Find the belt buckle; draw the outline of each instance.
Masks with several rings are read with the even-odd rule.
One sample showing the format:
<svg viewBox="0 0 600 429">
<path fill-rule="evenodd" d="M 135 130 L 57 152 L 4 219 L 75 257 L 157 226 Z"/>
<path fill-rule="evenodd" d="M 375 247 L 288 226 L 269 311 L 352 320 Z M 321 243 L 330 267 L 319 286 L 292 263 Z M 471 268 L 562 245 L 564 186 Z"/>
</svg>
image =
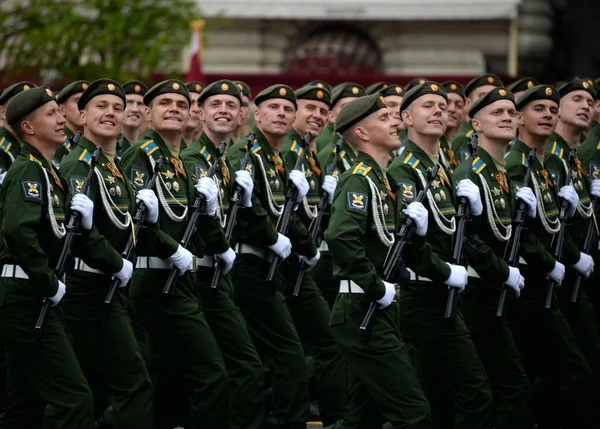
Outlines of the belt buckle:
<svg viewBox="0 0 600 429">
<path fill-rule="evenodd" d="M 194 255 L 192 259 L 191 270 L 192 272 L 196 272 L 198 267 L 198 259 L 196 255 Z"/>
</svg>

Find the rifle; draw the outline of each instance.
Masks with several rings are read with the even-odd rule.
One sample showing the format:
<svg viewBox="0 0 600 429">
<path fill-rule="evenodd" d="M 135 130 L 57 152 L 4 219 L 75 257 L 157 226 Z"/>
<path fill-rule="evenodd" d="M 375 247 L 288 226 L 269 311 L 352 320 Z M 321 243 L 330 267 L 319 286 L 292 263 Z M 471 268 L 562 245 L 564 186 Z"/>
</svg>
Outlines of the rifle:
<svg viewBox="0 0 600 429">
<path fill-rule="evenodd" d="M 124 250 L 121 254 L 122 258 L 132 262 L 135 269 L 136 257 L 135 252 L 137 243 L 137 239 L 140 230 L 146 221 L 147 213 L 147 208 L 143 202 L 140 202 L 137 209 L 135 216 L 132 221 L 135 225 L 129 237 L 128 241 Z M 152 189 L 163 165 L 164 161 L 164 157 L 161 155 L 155 164 L 153 174 L 149 179 L 144 189 Z M 105 305 L 109 306 L 114 298 L 114 295 L 121 282 L 118 278 L 113 277 L 109 290 L 104 301 Z"/>
<path fill-rule="evenodd" d="M 565 199 L 562 199 L 560 203 L 559 216 L 559 221 L 560 223 L 559 230 L 556 235 L 555 245 L 553 255 L 556 261 L 561 262 L 562 258 L 564 241 L 566 229 L 566 223 L 568 203 Z M 570 150 L 568 161 L 568 169 L 565 181 L 564 186 L 568 186 L 571 182 L 572 178 L 571 177 L 572 171 L 576 156 L 576 149 L 574 148 Z M 544 308 L 550 310 L 554 291 L 554 290 L 557 285 L 555 281 L 549 280 Z"/>
<path fill-rule="evenodd" d="M 461 197 L 457 209 L 456 216 L 457 222 L 452 259 L 452 264 L 459 264 L 462 257 L 462 251 L 464 243 L 466 239 L 466 227 L 471 215 L 470 210 L 470 203 L 466 197 Z M 457 301 L 457 288 L 453 287 L 449 287 L 448 295 L 444 317 L 448 320 L 453 320 L 456 309 Z M 473 159 L 477 144 L 478 139 L 477 134 L 473 133 L 470 137 L 468 143 L 468 147 L 471 160 Z M 465 169 L 465 174 L 464 179 L 470 179 L 471 173 L 471 161 L 469 167 Z"/>
<path fill-rule="evenodd" d="M 293 183 L 289 180 L 285 198 L 285 206 L 282 214 L 278 221 L 277 232 L 283 235 L 287 234 L 293 211 L 298 191 Z M 271 294 L 275 294 L 279 269 L 283 259 L 274 253 L 272 253 L 270 268 L 266 279 L 269 290 Z M 298 156 L 293 170 L 300 170 L 304 162 L 305 154 L 312 135 L 307 132 L 303 138 L 303 142 L 299 143 L 301 147 L 301 151 Z"/>
<path fill-rule="evenodd" d="M 523 200 L 519 200 L 517 206 L 515 217 L 513 222 L 512 243 L 509 255 L 506 263 L 511 267 L 516 267 L 518 263 L 518 253 L 520 245 L 520 237 L 523 227 L 525 219 L 525 203 Z M 528 157 L 528 164 L 523 184 L 523 187 L 529 187 L 530 182 L 536 155 L 536 150 L 531 147 Z M 497 321 L 501 321 L 503 318 L 504 307 L 507 294 L 507 287 L 503 285 L 501 292 L 495 316 Z"/>
<path fill-rule="evenodd" d="M 592 214 L 588 222 L 584 239 L 583 246 L 583 252 L 588 254 L 590 253 L 594 236 L 598 236 L 598 227 L 596 223 L 595 213 L 598 208 L 598 200 L 594 199 L 592 203 Z M 575 276 L 574 288 L 572 294 L 570 302 L 575 305 L 578 302 L 582 279 L 583 278 L 580 273 L 576 273 Z"/>
<path fill-rule="evenodd" d="M 229 242 L 231 241 L 233 234 L 233 230 L 237 222 L 237 215 L 241 202 L 241 198 L 243 190 L 241 186 L 236 183 L 234 189 L 232 197 L 230 199 L 230 204 L 227 216 L 227 222 L 225 228 L 225 234 Z M 248 138 L 245 157 L 241 161 L 240 169 L 244 171 L 249 161 L 252 147 L 255 139 L 255 134 L 250 132 Z M 218 262 L 215 257 L 214 264 L 214 272 L 210 287 L 212 289 L 216 289 L 220 278 L 223 267 L 223 264 Z"/>
<path fill-rule="evenodd" d="M 57 262 L 53 270 L 58 279 L 63 278 L 67 268 L 67 264 L 70 259 L 71 253 L 71 249 L 74 237 L 81 223 L 81 213 L 71 210 L 69 220 L 66 226 L 66 232 L 60 254 Z M 81 193 L 87 194 L 95 167 L 99 159 L 102 152 L 102 147 L 98 146 L 92 155 L 90 168 L 81 188 Z M 44 297 L 41 310 L 35 325 L 35 330 L 37 334 L 41 334 L 51 303 L 49 297 Z"/>
<path fill-rule="evenodd" d="M 197 230 L 197 224 L 200 216 L 205 209 L 206 199 L 204 195 L 200 194 L 195 198 L 192 207 L 192 212 L 180 243 L 182 247 L 187 248 Z M 179 278 L 179 269 L 176 267 L 172 267 L 165 285 L 162 292 L 166 296 L 170 295 Z M 215 160 L 207 172 L 205 177 L 213 178 L 221 161 L 227 145 L 227 142 L 222 142 L 219 148 L 219 158 L 215 159 Z"/>
<path fill-rule="evenodd" d="M 317 215 L 311 224 L 309 230 L 311 238 L 317 243 L 320 230 L 321 230 L 323 215 L 328 206 L 328 194 L 321 188 L 321 193 L 317 208 Z M 335 169 L 339 161 L 343 146 L 343 138 L 339 138 L 336 144 L 335 151 L 335 155 L 331 163 L 326 170 L 326 175 L 331 175 Z M 303 279 L 308 269 L 307 265 L 303 262 L 302 262 L 293 292 L 293 296 L 296 297 L 299 295 Z"/>
<path fill-rule="evenodd" d="M 396 234 L 394 244 L 387 255 L 383 265 L 383 270 L 382 279 L 387 282 L 396 283 L 397 276 L 396 274 L 401 262 L 406 245 L 411 239 L 416 227 L 414 219 L 407 217 Z M 360 337 L 363 344 L 367 344 L 374 316 L 381 306 L 376 302 L 371 302 L 367 312 L 359 328 Z M 428 181 L 424 189 L 419 192 L 415 198 L 415 202 L 422 202 L 436 177 L 440 166 L 436 163 L 428 172 Z"/>
</svg>

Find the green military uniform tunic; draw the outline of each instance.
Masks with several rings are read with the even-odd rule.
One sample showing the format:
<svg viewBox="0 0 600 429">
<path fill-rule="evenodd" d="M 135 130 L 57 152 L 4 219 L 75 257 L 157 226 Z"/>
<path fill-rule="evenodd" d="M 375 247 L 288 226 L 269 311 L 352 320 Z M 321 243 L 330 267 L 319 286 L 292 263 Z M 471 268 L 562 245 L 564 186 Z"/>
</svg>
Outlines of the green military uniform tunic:
<svg viewBox="0 0 600 429">
<path fill-rule="evenodd" d="M 565 317 L 558 307 L 556 299 L 553 299 L 552 311 L 544 310 L 544 304 L 548 281 L 545 275 L 554 268 L 555 262 L 552 253 L 552 244 L 555 234 L 558 230 L 558 204 L 557 189 L 542 156 L 535 158 L 531 186 L 538 205 L 536 219 L 526 217 L 519 254 L 520 270 L 525 279 L 525 286 L 519 299 L 510 302 L 507 308 L 507 316 L 526 371 L 532 381 L 538 376 L 548 382 L 559 393 L 562 409 L 566 416 L 567 422 L 575 427 L 592 427 L 589 422 L 594 421 L 594 407 L 590 402 L 589 395 L 594 396 L 591 386 L 592 372 L 581 351 Z M 530 148 L 518 139 L 506 159 L 506 166 L 511 184 L 515 189 L 523 183 L 527 168 L 527 158 Z M 563 265 L 568 266 L 575 263 L 579 257 L 579 251 L 567 230 L 563 252 Z M 541 403 L 539 409 L 534 403 L 534 412 L 547 409 L 547 403 Z"/>
<path fill-rule="evenodd" d="M 15 160 L 18 155 L 20 151 L 20 145 L 17 138 L 9 131 L 4 127 L 0 127 L 0 173 L 8 170 Z"/>
<path fill-rule="evenodd" d="M 205 249 L 209 266 L 199 266 L 196 275 L 196 286 L 202 298 L 203 311 L 214 334 L 224 359 L 229 377 L 230 403 L 230 429 L 261 429 L 264 418 L 263 367 L 259 356 L 249 334 L 247 326 L 240 310 L 235 304 L 231 272 L 221 276 L 216 292 L 210 289 L 210 284 L 213 277 L 212 255 L 224 252 L 227 248 L 211 245 Z M 204 132 L 198 141 L 180 153 L 188 171 L 196 178 L 205 177 L 208 171 L 219 156 L 219 151 Z M 230 198 L 234 183 L 226 160 L 222 159 L 220 168 L 216 170 L 215 175 L 219 189 L 217 217 L 221 220 L 221 224 L 225 226 L 230 202 Z"/>
<path fill-rule="evenodd" d="M 407 348 L 399 331 L 400 308 L 396 302 L 378 312 L 373 321 L 369 342 L 365 345 L 361 344 L 358 328 L 371 302 L 384 297 L 385 287 L 379 276 L 386 256 L 393 241 L 393 235 L 396 225 L 396 214 L 394 197 L 384 170 L 367 154 L 359 152 L 353 168 L 343 173 L 336 188 L 330 223 L 325 235 L 333 261 L 333 270 L 335 278 L 341 281 L 341 289 L 332 310 L 330 324 L 335 339 L 342 354 L 349 364 L 349 403 L 343 419 L 336 424 L 333 428 L 379 427 L 386 422 L 384 428 L 431 428 L 430 410 L 421 388 Z"/>
<path fill-rule="evenodd" d="M 443 282 L 449 278 L 451 271 L 445 261 L 450 261 L 452 256 L 453 235 L 455 228 L 455 182 L 446 171 L 438 170 L 438 178 L 433 182 L 428 198 L 423 202 L 429 213 L 428 233 L 426 240 L 414 240 L 404 259 L 407 266 L 412 271 L 411 280 L 402 290 L 399 301 L 402 329 L 419 353 L 419 362 L 421 383 L 431 403 L 434 426 L 445 424 L 437 421 L 440 411 L 434 404 L 442 385 L 451 392 L 455 407 L 455 428 L 492 428 L 492 393 L 486 376 L 459 308 L 455 317 L 455 322 L 451 328 L 443 317 L 449 289 Z M 389 173 L 398 187 L 398 210 L 411 203 L 426 183 L 428 169 L 434 166 L 432 159 L 415 143 L 409 140 L 403 153 L 390 164 Z M 477 220 L 471 220 L 475 225 Z"/>
<path fill-rule="evenodd" d="M 317 151 L 319 153 L 327 146 L 336 135 L 334 128 L 335 124 L 329 121 L 316 139 Z"/>
<path fill-rule="evenodd" d="M 459 162 L 463 162 L 469 155 L 468 141 L 475 132 L 471 125 L 470 121 L 464 123 L 459 130 L 452 140 L 452 148 Z"/>
<path fill-rule="evenodd" d="M 265 137 L 259 129 L 252 130 L 256 135 L 247 169 L 254 176 L 254 188 L 251 208 L 239 212 L 238 221 L 234 233 L 238 246 L 237 251 L 238 255 L 234 267 L 234 287 L 236 300 L 248 324 L 249 330 L 258 351 L 272 365 L 273 413 L 280 424 L 303 424 L 308 416 L 308 391 L 305 370 L 305 362 L 301 344 L 283 295 L 281 281 L 274 295 L 269 292 L 266 281 L 270 265 L 268 258 L 271 253 L 267 246 L 275 244 L 278 238 L 276 226 L 284 205 L 289 171 L 281 157 L 275 153 Z M 298 215 L 293 214 L 288 235 L 292 243 L 293 250 L 299 254 L 314 257 L 317 249 Z M 230 148 L 228 154 L 229 163 L 233 170 L 239 170 L 242 158 L 246 155 L 247 138 L 243 138 Z"/>
<path fill-rule="evenodd" d="M 70 153 L 74 146 L 73 141 L 75 134 L 72 130 L 65 126 L 64 128 L 65 134 L 65 142 L 58 147 L 55 153 L 54 157 L 52 161 L 55 167 L 59 168 L 61 163 L 66 156 Z"/>
<path fill-rule="evenodd" d="M 457 158 L 448 141 L 445 136 L 441 136 L 439 141 L 440 143 L 440 161 L 451 174 L 458 166 L 459 162 Z"/>
<path fill-rule="evenodd" d="M 195 284 L 195 274 L 189 271 L 182 275 L 168 299 L 163 296 L 162 291 L 170 271 L 169 263 L 165 260 L 175 252 L 186 228 L 189 215 L 187 208 L 197 196 L 192 181 L 191 172 L 186 171 L 180 158 L 174 154 L 156 131 L 149 130 L 146 137 L 135 144 L 123 155 L 122 165 L 125 176 L 129 178 L 137 190 L 145 187 L 160 156 L 165 159 L 154 188 L 159 200 L 159 228 L 170 236 L 165 242 L 137 249 L 138 262 L 132 278 L 129 295 L 134 316 L 148 332 L 152 351 L 151 374 L 154 380 L 155 389 L 156 427 L 177 423 L 189 404 L 190 408 L 188 420 L 193 427 L 224 428 L 228 423 L 228 389 L 225 365 L 217 344 L 201 309 L 201 298 Z M 205 246 L 211 245 L 226 250 L 227 244 L 222 229 L 215 228 L 219 221 L 216 217 L 201 216 L 197 226 L 202 242 L 196 239 L 191 248 L 192 253 L 203 254 Z M 144 268 L 139 264 L 149 264 L 150 268 Z"/>
<path fill-rule="evenodd" d="M 479 186 L 483 209 L 483 218 L 476 231 L 470 230 L 464 249 L 472 271 L 469 280 L 468 288 L 464 293 L 461 307 L 479 356 L 484 366 L 491 386 L 495 404 L 495 417 L 494 428 L 499 429 L 529 429 L 533 425 L 530 406 L 531 388 L 508 323 L 498 326 L 493 317 L 498 304 L 500 288 L 509 275 L 509 268 L 504 259 L 510 250 L 512 233 L 513 193 L 507 179 L 503 161 L 497 161 L 484 149 L 480 146 L 476 150 L 472 161 L 462 163 L 454 172 L 454 179 L 458 182 L 464 178 L 466 169 L 470 168 L 472 181 Z M 508 290 L 509 301 L 514 295 L 513 290 Z"/>
<path fill-rule="evenodd" d="M 120 135 L 118 139 L 117 138 L 117 143 L 115 148 L 116 158 L 119 162 L 121 161 L 124 154 L 131 146 L 131 142 L 123 135 Z"/>
<path fill-rule="evenodd" d="M 6 338 L 9 402 L 10 406 L 1 420 L 3 426 L 8 428 L 41 427 L 46 404 L 55 411 L 44 420 L 44 427 L 79 428 L 91 428 L 93 423 L 93 406 L 91 393 L 59 318 L 60 306 L 49 309 L 41 337 L 35 334 L 34 327 L 42 305 L 42 297 L 56 295 L 59 283 L 52 269 L 60 254 L 65 217 L 70 201 L 67 183 L 37 149 L 25 142 L 6 177 L 0 193 L 0 210 L 2 235 L 5 244 L 0 255 L 0 261 L 8 271 L 0 280 L 0 316 L 2 328 Z M 84 242 L 91 244 L 83 258 L 89 264 L 100 262 L 102 257 L 93 248 L 102 238 L 94 228 L 90 231 L 81 231 L 74 241 L 75 249 Z M 28 278 L 12 277 L 14 265 L 18 265 Z M 34 395 L 27 393 L 32 388 Z"/>
<path fill-rule="evenodd" d="M 136 212 L 135 193 L 129 180 L 113 159 L 102 153 L 91 181 L 88 194 L 94 203 L 94 224 L 104 239 L 95 251 L 102 251 L 107 261 L 106 271 L 91 272 L 79 262 L 80 252 L 72 252 L 76 259 L 75 270 L 67 276 L 67 294 L 63 302 L 66 322 L 74 349 L 94 395 L 96 413 L 98 418 L 110 403 L 114 413 L 113 422 L 114 428 L 126 428 L 138 425 L 145 427 L 153 427 L 153 391 L 143 358 L 137 346 L 129 317 L 126 310 L 126 297 L 118 290 L 108 311 L 103 302 L 112 281 L 112 274 L 123 268 L 120 254 L 124 251 L 131 232 L 131 214 Z M 92 155 L 97 147 L 89 140 L 82 136 L 78 145 L 61 162 L 61 172 L 67 181 L 73 194 L 80 192 L 90 168 Z M 140 247 L 149 246 L 148 241 L 166 239 L 156 224 L 146 226 L 138 238 Z"/>
<path fill-rule="evenodd" d="M 315 371 L 315 388 L 319 398 L 319 410 L 324 426 L 337 421 L 342 416 L 346 402 L 346 365 L 337 348 L 329 327 L 330 308 L 315 280 L 312 271 L 305 273 L 299 295 L 294 298 L 293 293 L 300 267 L 298 258 L 293 254 L 282 267 L 286 282 L 284 293 L 294 323 L 300 338 L 305 346 L 305 351 L 312 349 Z M 309 185 L 309 190 L 297 213 L 308 230 L 316 218 L 323 179 L 327 173 L 320 164 L 315 153 L 308 147 L 302 167 Z M 302 152 L 300 144 L 302 137 L 292 128 L 281 150 L 287 168 L 291 170 Z M 332 267 L 330 263 L 328 267 L 331 273 Z"/>
</svg>

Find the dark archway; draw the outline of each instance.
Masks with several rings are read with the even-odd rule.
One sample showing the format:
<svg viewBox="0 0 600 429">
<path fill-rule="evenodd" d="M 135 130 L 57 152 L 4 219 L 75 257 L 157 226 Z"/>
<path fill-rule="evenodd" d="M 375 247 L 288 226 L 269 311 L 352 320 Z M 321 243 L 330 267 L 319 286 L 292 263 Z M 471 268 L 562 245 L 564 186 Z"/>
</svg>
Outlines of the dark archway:
<svg viewBox="0 0 600 429">
<path fill-rule="evenodd" d="M 307 28 L 299 28 L 297 37 L 288 53 L 283 69 L 286 73 L 333 75 L 348 75 L 366 73 L 380 73 L 382 69 L 382 62 L 381 51 L 378 45 L 366 32 L 351 24 L 333 22 L 335 23 L 320 23 Z"/>
</svg>

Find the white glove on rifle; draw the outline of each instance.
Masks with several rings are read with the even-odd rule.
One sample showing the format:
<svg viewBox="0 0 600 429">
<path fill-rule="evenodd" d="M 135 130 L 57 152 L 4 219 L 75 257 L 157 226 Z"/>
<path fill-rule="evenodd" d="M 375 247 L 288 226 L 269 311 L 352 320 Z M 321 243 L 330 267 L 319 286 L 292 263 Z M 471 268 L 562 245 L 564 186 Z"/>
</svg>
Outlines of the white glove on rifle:
<svg viewBox="0 0 600 429">
<path fill-rule="evenodd" d="M 451 287 L 457 288 L 459 293 L 463 291 L 468 282 L 468 273 L 465 267 L 457 265 L 446 263 L 451 269 L 451 273 L 448 279 L 444 283 Z"/>
<path fill-rule="evenodd" d="M 209 216 L 213 216 L 216 214 L 217 202 L 218 189 L 215 183 L 212 178 L 204 177 L 199 179 L 195 186 L 197 193 L 203 195 L 206 200 L 206 212 Z"/>
<path fill-rule="evenodd" d="M 521 290 L 525 287 L 525 282 L 524 277 L 520 274 L 520 270 L 515 267 L 509 267 L 509 275 L 508 279 L 503 284 L 514 290 L 516 297 L 519 297 Z"/>
<path fill-rule="evenodd" d="M 52 307 L 54 307 L 59 304 L 66 292 L 66 287 L 64 283 L 59 280 L 58 281 L 58 288 L 57 293 L 52 297 L 47 298 L 50 300 Z"/>
<path fill-rule="evenodd" d="M 236 174 L 235 182 L 243 189 L 241 203 L 246 208 L 252 207 L 252 196 L 254 184 L 251 174 L 247 171 L 243 170 L 238 170 Z"/>
<path fill-rule="evenodd" d="M 86 230 L 91 230 L 93 225 L 93 219 L 94 203 L 84 194 L 80 193 L 74 195 L 71 202 L 71 209 L 80 213 L 81 217 L 81 227 Z"/>
<path fill-rule="evenodd" d="M 415 233 L 419 236 L 424 236 L 427 234 L 428 224 L 428 212 L 421 202 L 411 202 L 403 212 L 403 213 L 410 217 L 414 221 L 416 226 Z"/>
<path fill-rule="evenodd" d="M 333 200 L 335 191 L 337 184 L 337 180 L 334 176 L 330 175 L 325 175 L 324 180 L 322 185 L 322 189 L 327 193 L 328 197 L 328 202 L 330 205 L 333 204 Z"/>
<path fill-rule="evenodd" d="M 310 269 L 314 268 L 314 267 L 320 258 L 320 253 L 318 249 L 317 252 L 315 256 L 311 258 L 309 258 L 303 255 L 300 255 L 299 259 L 301 263 L 305 263 L 308 267 L 307 271 L 310 271 Z"/>
<path fill-rule="evenodd" d="M 553 269 L 548 273 L 547 274 L 548 277 L 559 285 L 561 284 L 564 278 L 565 272 L 565 266 L 561 263 L 557 261 L 555 261 L 555 265 Z"/>
<path fill-rule="evenodd" d="M 123 265 L 120 271 L 113 275 L 120 281 L 119 287 L 125 287 L 131 278 L 133 271 L 133 265 L 128 259 L 123 259 Z"/>
<path fill-rule="evenodd" d="M 480 194 L 479 189 L 470 179 L 463 179 L 458 183 L 456 195 L 459 197 L 466 197 L 469 201 L 471 213 L 476 216 L 482 215 L 483 207 Z"/>
<path fill-rule="evenodd" d="M 531 188 L 527 187 L 521 187 L 516 193 L 516 198 L 522 200 L 525 204 L 526 212 L 528 217 L 535 218 L 537 211 L 536 199 L 534 194 Z"/>
<path fill-rule="evenodd" d="M 387 307 L 392 304 L 394 298 L 396 293 L 395 285 L 386 281 L 382 280 L 383 284 L 384 284 L 386 289 L 385 293 L 383 297 L 376 301 L 381 306 L 380 308 L 382 309 Z"/>
<path fill-rule="evenodd" d="M 193 256 L 191 252 L 180 245 L 179 246 L 175 253 L 168 258 L 172 265 L 176 267 L 179 271 L 182 276 L 185 272 L 191 269 L 192 262 L 193 260 Z"/>
<path fill-rule="evenodd" d="M 591 275 L 594 270 L 594 262 L 592 257 L 586 253 L 580 252 L 580 258 L 576 264 L 572 265 L 572 268 L 585 278 L 587 278 Z"/>
<path fill-rule="evenodd" d="M 230 271 L 233 266 L 234 262 L 236 258 L 236 254 L 231 247 L 224 252 L 215 255 L 216 259 L 223 262 L 222 274 L 225 274 Z"/>
<path fill-rule="evenodd" d="M 291 242 L 288 237 L 278 233 L 278 238 L 275 244 L 268 246 L 271 250 L 281 258 L 285 259 L 291 254 L 292 246 Z"/>
<path fill-rule="evenodd" d="M 309 189 L 309 185 L 303 172 L 299 170 L 292 170 L 289 174 L 289 180 L 293 183 L 297 190 L 296 203 L 300 203 L 307 193 Z"/>
<path fill-rule="evenodd" d="M 575 213 L 579 203 L 579 199 L 578 195 L 573 186 L 569 185 L 567 186 L 563 186 L 558 193 L 558 196 L 562 198 L 567 201 L 568 205 L 568 217 L 571 218 Z"/>
<path fill-rule="evenodd" d="M 593 179 L 591 183 L 591 187 L 590 191 L 591 195 L 595 197 L 600 199 L 600 179 Z M 7 173 L 2 173 L 5 174 Z"/>
<path fill-rule="evenodd" d="M 158 200 L 155 194 L 152 190 L 148 189 L 143 189 L 139 191 L 138 190 L 136 198 L 140 201 L 143 202 L 146 208 L 146 221 L 149 223 L 154 224 L 158 222 L 159 211 L 158 206 Z"/>
<path fill-rule="evenodd" d="M 8 171 L 3 171 L 5 172 L 0 173 L 0 184 L 2 184 L 6 176 L 7 172 Z"/>
</svg>

